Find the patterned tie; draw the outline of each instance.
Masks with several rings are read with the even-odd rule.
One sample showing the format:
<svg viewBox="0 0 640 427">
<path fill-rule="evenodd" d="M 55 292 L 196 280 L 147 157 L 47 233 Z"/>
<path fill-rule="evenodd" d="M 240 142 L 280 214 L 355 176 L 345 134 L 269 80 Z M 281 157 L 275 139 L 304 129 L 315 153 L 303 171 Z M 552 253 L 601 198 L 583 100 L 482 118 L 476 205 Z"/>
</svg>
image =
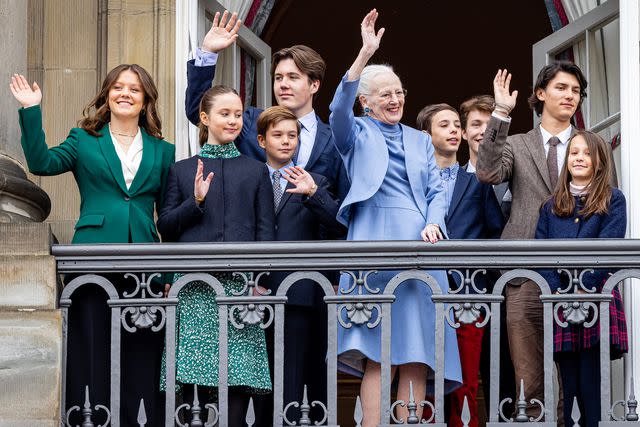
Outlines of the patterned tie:
<svg viewBox="0 0 640 427">
<path fill-rule="evenodd" d="M 298 165 L 298 157 L 299 153 L 302 143 L 302 133 L 305 129 L 305 127 L 302 122 L 299 119 L 298 121 L 300 128 L 300 133 L 298 136 L 298 144 L 295 152 L 292 158 L 294 165 Z"/>
<path fill-rule="evenodd" d="M 548 140 L 549 146 L 547 158 L 547 162 L 552 190 L 555 189 L 558 179 L 559 174 L 557 160 L 557 145 L 561 142 L 558 138 L 554 136 Z"/>
<path fill-rule="evenodd" d="M 281 175 L 281 171 L 277 170 L 272 173 L 273 196 L 274 203 L 274 207 L 277 211 L 279 204 L 282 197 L 282 189 L 280 181 Z"/>
</svg>

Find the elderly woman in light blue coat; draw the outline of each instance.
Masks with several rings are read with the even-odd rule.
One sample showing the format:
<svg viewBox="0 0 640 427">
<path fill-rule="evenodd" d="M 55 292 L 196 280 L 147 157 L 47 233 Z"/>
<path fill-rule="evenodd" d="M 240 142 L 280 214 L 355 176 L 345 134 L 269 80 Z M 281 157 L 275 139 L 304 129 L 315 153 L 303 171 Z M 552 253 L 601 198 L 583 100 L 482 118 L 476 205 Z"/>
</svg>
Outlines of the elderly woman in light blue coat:
<svg viewBox="0 0 640 427">
<path fill-rule="evenodd" d="M 379 47 L 384 28 L 375 33 L 375 24 L 378 14 L 374 8 L 364 19 L 361 26 L 363 45 L 355 61 L 342 80 L 331 104 L 330 123 L 336 146 L 342 157 L 351 181 L 351 187 L 338 213 L 338 220 L 348 227 L 348 240 L 423 240 L 434 243 L 446 235 L 444 221 L 446 201 L 434 156 L 434 150 L 428 135 L 399 123 L 402 118 L 405 92 L 397 75 L 386 65 L 365 65 Z M 431 375 L 435 362 L 435 307 L 426 284 L 411 279 L 400 285 L 395 293 L 396 299 L 392 306 L 391 356 L 392 374 L 399 373 L 399 399 L 408 401 L 409 381 L 413 382 L 415 400 L 419 402 L 425 398 L 427 378 Z M 372 328 L 354 324 L 349 330 L 340 326 L 338 338 L 339 361 L 342 370 L 363 375 L 361 394 L 364 416 L 363 427 L 376 425 L 380 415 L 380 327 Z M 460 364 L 455 333 L 449 326 L 445 326 L 445 384 L 449 389 L 461 383 Z M 368 277 L 369 288 L 381 290 L 398 271 L 381 271 Z M 428 271 L 438 282 L 443 292 L 449 290 L 445 271 Z M 343 275 L 339 286 L 343 293 L 354 285 L 351 276 Z M 365 113 L 364 117 L 353 117 L 353 101 L 357 98 Z"/>
</svg>

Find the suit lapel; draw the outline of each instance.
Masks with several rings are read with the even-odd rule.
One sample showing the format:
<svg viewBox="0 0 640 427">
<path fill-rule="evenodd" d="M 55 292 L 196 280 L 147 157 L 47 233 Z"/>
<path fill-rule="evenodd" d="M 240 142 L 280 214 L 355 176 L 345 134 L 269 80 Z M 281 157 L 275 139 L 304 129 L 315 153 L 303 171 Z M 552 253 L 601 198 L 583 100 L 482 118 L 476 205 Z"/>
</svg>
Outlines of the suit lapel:
<svg viewBox="0 0 640 427">
<path fill-rule="evenodd" d="M 330 138 L 330 130 L 328 126 L 320 120 L 320 118 L 316 116 L 317 120 L 316 134 L 313 146 L 309 158 L 305 167 L 306 170 L 309 170 L 313 166 L 320 156 L 328 142 Z"/>
<path fill-rule="evenodd" d="M 422 165 L 428 165 L 428 159 L 426 159 L 426 147 L 423 145 L 427 143 L 425 139 L 420 138 L 423 134 L 415 130 L 404 125 L 401 125 L 402 129 L 402 138 L 404 146 L 406 171 L 414 199 L 422 215 L 426 218 L 427 212 L 427 208 L 425 194 L 425 190 L 421 176 L 421 171 Z"/>
<path fill-rule="evenodd" d="M 121 162 L 115 150 L 115 148 L 111 139 L 109 129 L 107 123 L 99 132 L 102 136 L 97 137 L 99 146 L 115 181 L 125 194 L 129 194 L 129 191 L 127 190 L 122 170 Z"/>
<path fill-rule="evenodd" d="M 137 192 L 147 179 L 152 169 L 156 153 L 156 145 L 152 139 L 145 131 L 141 129 L 143 141 L 143 150 L 141 162 L 130 188 L 129 193 L 134 194 Z"/>
<path fill-rule="evenodd" d="M 450 218 L 455 211 L 462 198 L 465 193 L 467 188 L 471 181 L 471 175 L 461 168 L 458 173 L 451 202 L 448 211 L 448 217 Z"/>
<path fill-rule="evenodd" d="M 549 190 L 549 193 L 553 191 L 550 180 L 548 166 L 547 168 L 546 157 L 543 144 L 542 135 L 538 126 L 537 126 L 525 135 L 524 142 L 532 156 L 534 163 L 543 179 L 545 184 Z"/>
<path fill-rule="evenodd" d="M 279 204 L 276 208 L 275 212 L 276 216 L 279 214 L 283 207 L 287 202 L 288 200 L 292 195 L 292 193 L 287 192 L 288 189 L 293 188 L 293 185 L 289 182 L 288 181 L 284 191 Z"/>
</svg>

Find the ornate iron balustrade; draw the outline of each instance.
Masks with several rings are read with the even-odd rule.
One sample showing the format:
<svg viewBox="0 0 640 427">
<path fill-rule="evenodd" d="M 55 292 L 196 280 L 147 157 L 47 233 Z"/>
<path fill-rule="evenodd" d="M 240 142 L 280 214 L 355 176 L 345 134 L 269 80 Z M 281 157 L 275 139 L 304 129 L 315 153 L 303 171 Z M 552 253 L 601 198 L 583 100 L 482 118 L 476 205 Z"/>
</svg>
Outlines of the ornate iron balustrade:
<svg viewBox="0 0 640 427">
<path fill-rule="evenodd" d="M 86 284 L 98 284 L 108 293 L 111 312 L 111 382 L 110 407 L 100 404 L 93 408 L 109 413 L 111 425 L 119 426 L 120 379 L 119 357 L 121 328 L 130 331 L 140 328 L 166 331 L 167 351 L 167 372 L 166 425 L 227 426 L 227 347 L 228 327 L 242 328 L 246 324 L 274 325 L 275 331 L 274 398 L 273 425 L 311 425 L 309 401 L 283 403 L 284 317 L 287 290 L 303 279 L 313 280 L 323 289 L 328 310 L 327 403 L 311 402 L 322 407 L 325 418 L 312 421 L 317 425 L 337 426 L 337 325 L 365 324 L 370 328 L 381 328 L 382 381 L 380 426 L 390 426 L 391 422 L 413 424 L 420 422 L 415 415 L 418 405 L 432 408 L 431 422 L 444 426 L 444 321 L 455 327 L 462 323 L 491 327 L 490 403 L 489 425 L 509 426 L 524 422 L 548 426 L 556 424 L 556 404 L 553 391 L 553 324 L 565 325 L 569 323 L 591 327 L 599 317 L 601 332 L 600 358 L 601 374 L 601 422 L 609 427 L 638 420 L 633 389 L 628 400 L 612 403 L 610 390 L 609 307 L 614 287 L 626 278 L 640 278 L 640 240 L 582 240 L 548 241 L 446 241 L 433 245 L 417 242 L 300 242 L 194 244 L 56 245 L 52 247 L 59 273 L 73 273 L 77 276 L 64 287 L 60 301 L 65 328 L 73 291 Z M 175 407 L 175 328 L 178 293 L 183 287 L 196 280 L 206 283 L 219 295 L 224 295 L 221 283 L 208 272 L 253 272 L 256 276 L 244 275 L 245 289 L 236 295 L 217 297 L 220 319 L 219 402 L 203 409 L 211 413 L 208 424 L 202 421 L 199 401 Z M 541 288 L 544 317 L 544 402 L 536 401 L 541 409 L 540 417 L 533 419 L 526 415 L 526 383 L 519 396 L 499 402 L 499 379 L 500 307 L 504 300 L 502 293 L 508 281 L 518 278 L 533 280 Z M 394 290 L 407 279 L 417 279 L 430 289 L 436 308 L 435 339 L 435 402 L 416 402 L 411 391 L 409 402 L 391 402 L 391 339 L 390 316 Z M 353 278 L 353 289 L 367 289 L 367 276 L 372 270 L 403 270 L 377 292 L 371 289 L 351 295 L 335 294 L 332 285 L 322 272 L 340 270 L 348 272 Z M 293 271 L 281 284 L 276 295 L 251 296 L 250 290 L 256 286 L 260 273 L 268 271 Z M 564 269 L 572 278 L 572 287 L 552 295 L 544 278 L 535 270 L 542 268 Z M 606 282 L 601 293 L 585 292 L 582 277 L 595 267 L 618 270 Z M 185 273 L 172 287 L 167 297 L 151 292 L 148 285 L 153 276 L 163 272 Z M 446 270 L 461 279 L 459 288 L 443 294 L 435 280 L 424 269 Z M 476 288 L 475 279 L 488 269 L 499 269 L 503 272 L 490 292 L 468 293 L 469 289 Z M 135 282 L 135 291 L 120 295 L 103 273 L 121 274 Z M 63 402 L 61 406 L 63 421 L 72 410 L 80 410 L 80 402 Z M 88 392 L 82 413 L 87 425 L 91 425 L 92 411 Z M 285 413 L 290 406 L 299 407 L 303 418 L 294 422 Z M 406 405 L 409 412 L 408 420 L 397 419 L 393 408 Z M 515 402 L 516 411 L 513 418 L 502 409 L 507 400 Z M 363 421 L 359 398 L 354 413 L 356 425 Z M 144 403 L 140 402 L 139 425 L 146 425 Z M 613 415 L 616 405 L 624 408 L 624 418 Z M 256 419 L 250 407 L 246 424 L 251 426 Z M 184 408 L 191 414 L 182 423 L 178 414 Z M 462 415 L 463 423 L 470 421 L 466 403 Z M 580 417 L 574 402 L 575 421 Z M 66 361 L 66 338 L 63 356 Z"/>
</svg>

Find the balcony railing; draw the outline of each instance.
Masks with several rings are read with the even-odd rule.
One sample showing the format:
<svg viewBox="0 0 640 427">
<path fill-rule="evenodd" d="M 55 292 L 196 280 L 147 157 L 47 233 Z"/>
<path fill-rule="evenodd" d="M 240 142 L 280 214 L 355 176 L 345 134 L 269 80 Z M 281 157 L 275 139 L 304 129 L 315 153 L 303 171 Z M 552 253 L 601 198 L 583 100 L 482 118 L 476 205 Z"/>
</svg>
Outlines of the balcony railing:
<svg viewBox="0 0 640 427">
<path fill-rule="evenodd" d="M 640 240 L 548 240 L 544 241 L 444 241 L 433 245 L 420 242 L 294 242 L 195 244 L 53 245 L 52 254 L 56 257 L 58 272 L 74 278 L 64 287 L 60 300 L 65 335 L 71 297 L 80 287 L 90 284 L 101 286 L 108 295 L 107 303 L 111 311 L 111 402 L 94 402 L 81 414 L 90 426 L 96 403 L 110 414 L 111 425 L 120 426 L 120 335 L 122 329 L 151 328 L 159 333 L 166 331 L 166 425 L 206 425 L 200 420 L 202 409 L 195 403 L 177 417 L 175 386 L 176 310 L 180 290 L 195 280 L 208 284 L 216 293 L 219 310 L 219 399 L 217 406 L 206 408 L 220 427 L 227 427 L 227 340 L 229 328 L 242 327 L 238 322 L 228 321 L 230 312 L 242 312 L 241 323 L 271 325 L 275 332 L 273 425 L 317 425 L 337 426 L 337 325 L 345 319 L 342 313 L 349 313 L 349 321 L 381 329 L 381 427 L 398 421 L 392 409 L 400 403 L 391 401 L 391 310 L 395 289 L 408 279 L 420 280 L 431 293 L 436 311 L 435 334 L 435 374 L 433 402 L 406 402 L 410 416 L 421 403 L 432 408 L 433 416 L 429 422 L 445 426 L 444 399 L 444 335 L 445 321 L 455 327 L 460 323 L 473 323 L 478 327 L 489 326 L 491 333 L 489 423 L 507 426 L 523 423 L 551 425 L 556 423 L 556 401 L 553 389 L 553 323 L 563 324 L 557 312 L 574 310 L 573 322 L 587 328 L 596 319 L 600 320 L 601 419 L 607 426 L 622 425 L 638 420 L 632 389 L 628 401 L 612 402 L 609 337 L 609 306 L 614 288 L 627 278 L 640 278 Z M 289 420 L 284 411 L 291 402 L 283 402 L 284 318 L 287 291 L 303 278 L 316 282 L 324 291 L 328 312 L 327 393 L 323 419 L 309 420 L 309 402 L 300 402 L 301 420 Z M 540 286 L 544 315 L 544 397 L 538 419 L 530 419 L 525 413 L 527 396 L 511 396 L 516 408 L 514 415 L 504 413 L 499 391 L 500 365 L 500 313 L 506 283 L 517 278 L 531 279 Z M 363 272 L 378 270 L 400 270 L 378 294 L 336 295 L 333 285 L 322 273 L 336 270 L 352 272 L 356 278 Z M 291 271 L 274 295 L 252 296 L 258 274 L 267 271 Z M 545 279 L 535 270 L 543 268 L 564 269 L 572 276 L 574 286 L 565 293 L 552 293 Z M 245 276 L 245 290 L 240 296 L 225 296 L 220 282 L 209 273 L 222 272 L 254 272 Z M 147 285 L 154 273 L 178 272 L 185 273 L 171 288 L 167 296 L 149 293 Z M 616 270 L 598 293 L 582 290 L 582 278 L 592 267 Z M 443 295 L 437 282 L 424 269 L 446 270 L 465 279 L 459 288 Z M 478 275 L 488 270 L 502 271 L 492 289 L 484 293 L 468 293 Z M 137 284 L 133 292 L 119 294 L 109 278 L 125 274 Z M 74 404 L 79 411 L 84 402 L 65 402 L 64 395 L 61 410 L 63 423 Z M 361 425 L 362 411 L 357 402 L 354 412 L 354 424 Z M 154 322 L 144 316 L 151 309 L 160 319 Z M 146 425 L 146 416 L 141 405 L 140 425 Z M 354 282 L 354 286 L 366 286 L 366 280 Z M 66 339 L 63 343 L 63 361 L 66 361 Z M 417 418 L 410 417 L 405 423 L 417 423 Z M 463 421 L 468 422 L 468 414 L 463 414 Z M 247 425 L 253 422 L 249 414 Z"/>
</svg>

